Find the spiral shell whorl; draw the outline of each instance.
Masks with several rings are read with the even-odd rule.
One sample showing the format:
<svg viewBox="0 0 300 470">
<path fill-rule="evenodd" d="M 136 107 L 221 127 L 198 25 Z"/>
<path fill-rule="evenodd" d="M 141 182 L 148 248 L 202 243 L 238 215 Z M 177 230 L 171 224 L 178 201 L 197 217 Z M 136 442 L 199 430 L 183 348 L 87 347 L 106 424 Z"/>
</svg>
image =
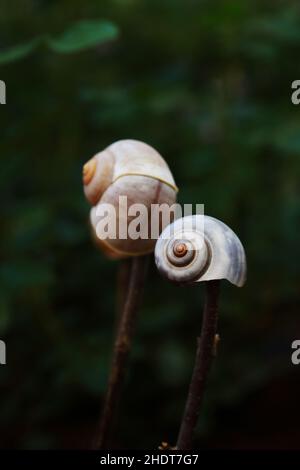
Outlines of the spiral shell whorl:
<svg viewBox="0 0 300 470">
<path fill-rule="evenodd" d="M 98 153 L 83 166 L 83 176 L 84 190 L 86 197 L 92 206 L 98 203 L 106 190 L 120 178 L 131 175 L 145 176 L 150 177 L 167 185 L 173 189 L 176 193 L 178 190 L 176 186 L 171 172 L 167 164 L 160 154 L 152 147 L 142 142 L 128 139 L 118 141 L 112 144 L 102 151 Z"/>
<path fill-rule="evenodd" d="M 181 283 L 192 282 L 199 276 L 199 273 L 203 273 L 206 268 L 208 263 L 210 250 L 208 245 L 198 233 L 196 237 L 193 233 L 184 232 L 183 238 L 178 238 L 170 239 L 168 243 L 165 246 L 165 254 L 164 258 L 165 264 L 161 264 L 160 268 L 163 272 L 167 273 L 170 280 Z"/>
<path fill-rule="evenodd" d="M 171 281 L 181 283 L 187 283 L 205 281 L 220 279 L 226 279 L 238 286 L 242 286 L 246 279 L 246 259 L 243 247 L 240 241 L 233 231 L 219 220 L 203 215 L 190 216 L 177 220 L 163 231 L 157 242 L 155 250 L 155 261 L 160 272 Z"/>
</svg>

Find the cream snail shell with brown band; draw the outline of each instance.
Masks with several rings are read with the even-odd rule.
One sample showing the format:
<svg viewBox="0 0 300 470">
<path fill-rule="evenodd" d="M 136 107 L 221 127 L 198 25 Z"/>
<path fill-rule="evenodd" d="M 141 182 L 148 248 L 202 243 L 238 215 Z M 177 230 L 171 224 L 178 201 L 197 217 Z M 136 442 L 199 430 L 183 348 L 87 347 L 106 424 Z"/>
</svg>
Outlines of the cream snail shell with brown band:
<svg viewBox="0 0 300 470">
<path fill-rule="evenodd" d="M 109 448 L 109 442 L 116 411 L 119 403 L 134 331 L 134 327 L 145 282 L 148 257 L 142 255 L 153 252 L 157 238 L 168 221 L 155 221 L 155 230 L 156 236 L 152 237 L 154 223 L 152 219 L 152 205 L 164 205 L 167 209 L 175 203 L 178 190 L 168 165 L 158 152 L 150 146 L 142 142 L 134 140 L 119 140 L 97 154 L 83 166 L 83 180 L 85 196 L 92 206 L 90 217 L 93 237 L 101 249 L 110 257 L 119 259 L 130 257 L 130 263 L 121 263 L 121 267 L 127 267 L 126 277 L 118 286 L 118 292 L 122 294 L 122 303 L 118 317 L 118 327 L 113 350 L 112 364 L 106 392 L 103 403 L 102 415 L 95 438 L 94 448 Z M 139 225 L 146 236 L 133 238 L 129 230 L 133 223 Z M 103 221 L 105 209 L 108 211 L 106 236 L 102 238 L 99 228 Z M 139 216 L 134 213 L 138 205 L 141 209 Z"/>
<path fill-rule="evenodd" d="M 140 224 L 149 223 L 151 204 L 165 204 L 172 206 L 176 200 L 177 188 L 171 172 L 167 164 L 160 154 L 152 147 L 142 142 L 135 140 L 119 140 L 97 154 L 83 166 L 83 176 L 84 190 L 86 197 L 92 206 L 90 219 L 95 240 L 107 255 L 114 258 L 122 258 L 150 253 L 154 250 L 156 241 L 149 236 L 146 240 L 141 238 L 133 240 L 129 237 L 124 238 L 109 236 L 105 239 L 98 238 L 96 234 L 97 217 L 96 212 L 99 204 L 112 204 L 116 209 L 117 228 L 120 222 L 128 226 L 134 216 L 125 215 L 119 208 L 119 196 L 127 196 L 128 207 L 133 204 L 143 204 L 148 210 L 147 220 L 142 220 Z M 151 220 L 149 226 L 149 234 L 151 229 Z"/>
<path fill-rule="evenodd" d="M 195 215 L 178 219 L 164 230 L 158 239 L 155 250 L 155 260 L 159 271 L 169 280 L 181 284 L 205 281 L 226 279 L 235 285 L 241 287 L 246 282 L 246 258 L 244 249 L 238 237 L 229 227 L 219 220 L 205 215 Z"/>
</svg>

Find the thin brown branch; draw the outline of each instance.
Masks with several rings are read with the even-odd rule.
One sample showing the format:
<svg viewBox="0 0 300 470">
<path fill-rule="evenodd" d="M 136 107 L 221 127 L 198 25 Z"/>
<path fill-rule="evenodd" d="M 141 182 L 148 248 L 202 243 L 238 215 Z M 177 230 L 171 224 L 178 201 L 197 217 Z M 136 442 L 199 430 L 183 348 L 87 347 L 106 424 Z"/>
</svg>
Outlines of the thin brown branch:
<svg viewBox="0 0 300 470">
<path fill-rule="evenodd" d="M 217 313 L 220 281 L 210 281 L 206 283 L 206 293 L 201 332 L 201 337 L 197 339 L 197 348 L 195 362 L 187 400 L 183 416 L 180 429 L 176 447 L 179 450 L 188 450 L 192 448 L 192 443 L 194 431 L 197 423 L 205 391 L 208 375 L 215 352 L 216 346 Z"/>
<path fill-rule="evenodd" d="M 116 331 L 118 330 L 120 319 L 122 315 L 127 296 L 129 286 L 130 278 L 130 274 L 132 263 L 132 259 L 127 258 L 120 261 L 117 274 L 116 285 L 117 286 L 116 291 L 116 320 L 115 325 Z"/>
<path fill-rule="evenodd" d="M 117 411 L 121 396 L 128 361 L 128 357 L 131 349 L 132 339 L 138 311 L 142 296 L 143 289 L 145 281 L 148 256 L 135 257 L 131 259 L 130 275 L 127 296 L 122 313 L 120 317 L 116 338 L 114 346 L 112 362 L 107 390 L 104 402 L 102 416 L 93 448 L 98 449 L 106 449 L 108 448 L 113 427 L 116 417 Z"/>
</svg>

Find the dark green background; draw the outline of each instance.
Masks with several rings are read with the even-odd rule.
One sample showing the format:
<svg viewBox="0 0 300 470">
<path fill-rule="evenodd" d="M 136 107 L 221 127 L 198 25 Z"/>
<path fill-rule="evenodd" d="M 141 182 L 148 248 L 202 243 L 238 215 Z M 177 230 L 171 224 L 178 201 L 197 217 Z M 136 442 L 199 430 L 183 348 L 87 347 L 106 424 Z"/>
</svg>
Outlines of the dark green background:
<svg viewBox="0 0 300 470">
<path fill-rule="evenodd" d="M 163 0 L 58 1 L 2 0 L 0 20 L 0 78 L 7 83 L 7 105 L 1 107 L 0 173 L 1 203 L 0 336 L 7 344 L 7 366 L 0 366 L 0 444 L 2 448 L 87 448 L 96 422 L 107 378 L 113 332 L 116 300 L 115 285 L 118 263 L 107 260 L 91 243 L 87 221 L 89 208 L 82 194 L 81 165 L 99 150 L 122 137 L 140 139 L 157 148 L 169 163 L 180 191 L 179 202 L 204 203 L 206 213 L 224 221 L 241 237 L 248 259 L 248 282 L 242 290 L 223 282 L 219 332 L 221 336 L 219 354 L 212 373 L 197 434 L 197 445 L 212 447 L 299 447 L 299 422 L 300 369 L 291 364 L 291 341 L 300 338 L 299 305 L 299 234 L 300 108 L 291 104 L 291 82 L 299 78 L 300 14 L 299 1 L 195 1 Z M 177 288 L 160 278 L 152 261 L 121 410 L 121 419 L 114 446 L 155 449 L 163 439 L 175 444 L 193 362 L 197 332 L 200 328 L 203 287 Z M 56 52 L 43 44 L 24 58 L 3 59 L 5 50 L 46 34 L 59 35 L 79 20 L 110 20 L 120 29 L 117 38 L 69 54 Z"/>
</svg>

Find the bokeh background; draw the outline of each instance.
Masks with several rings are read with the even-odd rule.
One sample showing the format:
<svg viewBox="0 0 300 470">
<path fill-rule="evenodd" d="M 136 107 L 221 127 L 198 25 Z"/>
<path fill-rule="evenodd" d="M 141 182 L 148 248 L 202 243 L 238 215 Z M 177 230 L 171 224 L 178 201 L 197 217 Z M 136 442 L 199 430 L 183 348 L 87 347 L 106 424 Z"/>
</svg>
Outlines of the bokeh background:
<svg viewBox="0 0 300 470">
<path fill-rule="evenodd" d="M 1 201 L 0 336 L 7 343 L 7 365 L 0 367 L 0 424 L 1 448 L 45 449 L 88 447 L 98 416 L 106 383 L 115 323 L 117 262 L 108 261 L 91 243 L 87 221 L 89 208 L 82 194 L 81 164 L 113 141 L 124 138 L 142 139 L 159 150 L 169 163 L 180 189 L 179 201 L 204 203 L 206 212 L 230 225 L 243 241 L 248 257 L 249 272 L 247 285 L 241 290 L 223 282 L 219 331 L 221 338 L 219 353 L 212 372 L 194 444 L 208 448 L 287 448 L 300 447 L 300 367 L 291 365 L 291 341 L 300 338 L 299 297 L 299 240 L 300 108 L 291 104 L 291 82 L 299 77 L 300 12 L 299 1 L 251 0 L 240 1 L 118 0 L 88 1 L 2 0 L 0 20 L 0 79 L 7 83 L 7 104 L 1 107 L 0 171 Z M 175 444 L 193 363 L 197 332 L 201 325 L 203 286 L 178 288 L 159 278 L 152 260 L 128 375 L 114 447 L 156 449 L 162 440 Z"/>
</svg>

